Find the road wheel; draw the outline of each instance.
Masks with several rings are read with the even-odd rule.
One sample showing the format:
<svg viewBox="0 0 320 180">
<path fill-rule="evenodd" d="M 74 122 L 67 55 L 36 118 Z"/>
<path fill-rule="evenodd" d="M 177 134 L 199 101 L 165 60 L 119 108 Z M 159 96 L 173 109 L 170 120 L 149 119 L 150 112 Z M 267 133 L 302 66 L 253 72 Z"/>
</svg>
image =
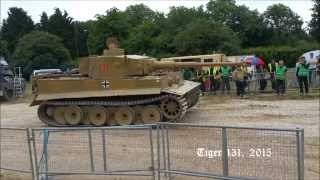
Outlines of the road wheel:
<svg viewBox="0 0 320 180">
<path fill-rule="evenodd" d="M 133 109 L 135 113 L 135 115 L 134 124 L 138 125 L 139 124 L 143 124 L 142 117 L 143 106 L 134 106 Z"/>
<path fill-rule="evenodd" d="M 115 119 L 115 113 L 117 110 L 117 108 L 113 107 L 110 107 L 106 108 L 109 113 L 109 120 L 107 122 L 108 125 L 113 126 L 117 125 L 117 121 Z"/>
<path fill-rule="evenodd" d="M 183 110 L 181 105 L 177 99 L 177 98 L 173 96 L 169 96 L 169 97 L 162 100 L 160 106 L 162 114 L 169 120 L 174 120 L 181 116 Z"/>
<path fill-rule="evenodd" d="M 120 125 L 131 125 L 129 124 L 133 123 L 135 116 L 134 111 L 131 107 L 127 106 L 126 107 L 122 107 L 118 108 L 116 112 L 115 113 L 115 118 L 116 122 Z"/>
<path fill-rule="evenodd" d="M 91 124 L 89 118 L 89 113 L 90 107 L 89 106 L 85 106 L 81 108 L 83 112 L 84 116 L 82 120 L 82 124 L 86 125 L 90 125 Z"/>
<path fill-rule="evenodd" d="M 95 106 L 97 107 L 93 107 L 89 108 L 89 120 L 91 124 L 96 126 L 100 126 L 104 125 L 107 121 L 109 117 L 109 115 L 104 107 L 100 106 Z"/>
<path fill-rule="evenodd" d="M 83 113 L 80 107 L 76 106 L 69 106 L 65 108 L 64 117 L 65 120 L 67 124 L 75 126 L 73 125 L 79 125 L 82 120 L 83 116 Z"/>
<path fill-rule="evenodd" d="M 65 117 L 64 116 L 65 111 L 65 107 L 57 107 L 54 109 L 53 116 L 54 120 L 59 124 L 62 125 L 66 125 Z"/>
<path fill-rule="evenodd" d="M 152 105 L 145 107 L 142 112 L 142 119 L 143 123 L 148 124 L 156 123 L 161 121 L 161 114 L 160 110 L 157 106 L 153 105 Z"/>
</svg>

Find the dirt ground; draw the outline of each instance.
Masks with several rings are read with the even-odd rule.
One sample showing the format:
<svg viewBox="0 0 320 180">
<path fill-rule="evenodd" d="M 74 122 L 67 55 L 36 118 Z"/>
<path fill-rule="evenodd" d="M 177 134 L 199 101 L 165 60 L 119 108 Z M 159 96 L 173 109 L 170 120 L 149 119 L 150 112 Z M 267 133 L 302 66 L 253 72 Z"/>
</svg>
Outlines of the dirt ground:
<svg viewBox="0 0 320 180">
<path fill-rule="evenodd" d="M 319 141 L 320 113 L 319 91 L 314 90 L 313 94 L 307 97 L 301 97 L 294 91 L 288 92 L 287 96 L 280 97 L 273 94 L 262 94 L 250 95 L 248 99 L 243 99 L 233 96 L 205 96 L 201 97 L 200 102 L 188 112 L 183 122 L 188 123 L 236 126 L 263 127 L 288 128 L 304 128 L 305 134 L 305 180 L 317 180 L 319 176 L 319 163 L 320 155 L 319 151 L 320 145 Z M 1 127 L 19 127 L 23 128 L 30 127 L 41 127 L 46 126 L 37 119 L 37 107 L 30 107 L 28 103 L 29 99 L 27 99 L 1 104 Z M 1 179 L 15 180 L 24 179 L 30 179 L 25 176 L 9 172 L 2 173 Z M 122 177 L 110 177 L 110 179 L 119 180 L 122 179 L 133 179 Z M 78 177 L 68 177 L 68 179 L 78 179 Z M 105 177 L 101 177 L 101 179 L 109 179 Z M 92 179 L 98 179 L 97 177 Z"/>
</svg>

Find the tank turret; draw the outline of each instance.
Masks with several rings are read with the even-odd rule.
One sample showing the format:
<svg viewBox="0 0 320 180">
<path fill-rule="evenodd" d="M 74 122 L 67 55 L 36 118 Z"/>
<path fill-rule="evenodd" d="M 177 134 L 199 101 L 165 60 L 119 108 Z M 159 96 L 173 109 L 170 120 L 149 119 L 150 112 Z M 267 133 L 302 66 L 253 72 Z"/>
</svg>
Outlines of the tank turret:
<svg viewBox="0 0 320 180">
<path fill-rule="evenodd" d="M 67 126 L 90 125 L 100 126 L 107 125 L 123 125 L 147 123 L 155 123 L 161 121 L 178 121 L 182 119 L 189 108 L 197 103 L 199 95 L 199 83 L 190 81 L 183 80 L 181 74 L 178 70 L 183 68 L 227 65 L 234 66 L 242 63 L 223 62 L 224 55 L 217 56 L 222 60 L 217 62 L 181 62 L 159 61 L 151 57 L 134 55 L 125 55 L 124 50 L 118 48 L 118 42 L 114 39 L 107 39 L 107 45 L 108 47 L 101 56 L 94 56 L 84 57 L 80 59 L 79 70 L 79 74 L 58 74 L 34 78 L 35 92 L 34 100 L 30 105 L 39 105 L 38 114 L 40 120 L 49 125 L 56 126 Z"/>
<path fill-rule="evenodd" d="M 80 74 L 87 75 L 92 78 L 103 78 L 107 77 L 110 78 L 120 78 L 126 76 L 140 76 L 147 75 L 157 70 L 161 69 L 165 69 L 173 71 L 178 70 L 182 68 L 191 68 L 208 67 L 225 65 L 230 66 L 234 66 L 241 65 L 241 62 L 228 62 L 221 60 L 221 62 L 186 62 L 164 61 L 157 61 L 156 59 L 145 56 L 131 55 L 122 55 L 118 56 L 94 56 L 82 58 L 80 60 Z M 221 54 L 219 58 L 224 60 L 225 55 Z"/>
</svg>

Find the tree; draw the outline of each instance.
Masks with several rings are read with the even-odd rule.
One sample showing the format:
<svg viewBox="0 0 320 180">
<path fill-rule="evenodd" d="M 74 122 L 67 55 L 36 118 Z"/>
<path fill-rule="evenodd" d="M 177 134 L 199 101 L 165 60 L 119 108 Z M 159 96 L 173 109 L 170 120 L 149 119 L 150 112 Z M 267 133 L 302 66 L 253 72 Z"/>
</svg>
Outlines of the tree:
<svg viewBox="0 0 320 180">
<path fill-rule="evenodd" d="M 14 50 L 19 39 L 26 34 L 30 32 L 34 29 L 34 25 L 32 20 L 22 8 L 13 7 L 9 9 L 8 13 L 8 17 L 7 19 L 3 21 L 3 25 L 1 31 L 2 38 L 7 41 L 8 45 L 8 49 L 11 54 Z"/>
<path fill-rule="evenodd" d="M 310 33 L 312 36 L 313 37 L 319 42 L 320 42 L 320 0 L 314 0 L 314 5 L 312 9 L 313 13 L 312 14 L 312 18 L 309 24 L 310 29 Z"/>
<path fill-rule="evenodd" d="M 124 12 L 125 13 L 127 14 L 128 20 L 132 27 L 134 27 L 138 26 L 147 21 L 151 21 L 153 20 L 156 13 L 153 11 L 148 7 L 142 4 L 137 4 L 139 5 L 134 5 L 128 6 Z"/>
<path fill-rule="evenodd" d="M 240 51 L 240 41 L 232 30 L 222 24 L 218 23 L 214 23 L 208 20 L 199 19 L 190 23 L 185 30 L 181 31 L 176 37 L 174 41 L 177 51 L 178 55 L 187 55 L 200 54 L 205 53 L 220 52 L 228 54 L 234 54 Z"/>
<path fill-rule="evenodd" d="M 9 54 L 8 48 L 8 44 L 7 41 L 3 40 L 0 39 L 0 58 L 1 56 L 7 59 Z"/>
<path fill-rule="evenodd" d="M 152 51 L 156 49 L 155 48 L 153 42 L 153 38 L 157 37 L 158 34 L 159 36 L 160 31 L 159 27 L 154 23 L 150 21 L 145 21 L 145 22 L 133 29 L 130 33 L 130 34 L 127 41 L 126 39 L 124 46 L 126 47 L 126 51 L 129 53 L 134 53 L 143 54 L 154 55 L 156 54 Z"/>
<path fill-rule="evenodd" d="M 34 31 L 22 37 L 19 41 L 12 57 L 12 64 L 23 67 L 23 72 L 28 78 L 34 69 L 57 68 L 63 68 L 67 64 L 71 63 L 71 57 L 68 51 L 64 46 L 60 38 L 52 34 L 46 32 Z"/>
<path fill-rule="evenodd" d="M 263 14 L 264 20 L 267 25 L 267 29 L 273 33 L 272 38 L 269 40 L 274 44 L 284 44 L 282 43 L 288 44 L 294 41 L 298 38 L 301 38 L 304 34 L 302 27 L 303 22 L 300 16 L 294 12 L 288 7 L 282 4 L 276 4 L 268 7 L 266 11 Z"/>
<path fill-rule="evenodd" d="M 93 22 L 91 27 L 89 30 L 88 42 L 88 46 L 90 54 L 101 54 L 103 50 L 106 46 L 105 42 L 106 42 L 107 37 L 115 37 L 121 42 L 127 39 L 127 38 L 132 27 L 131 27 L 127 14 L 118 10 L 117 8 L 110 8 L 106 13 L 106 15 L 98 15 L 96 16 L 97 20 Z"/>
<path fill-rule="evenodd" d="M 72 57 L 77 57 L 77 50 L 75 40 L 75 28 L 73 23 L 73 19 L 72 19 L 65 10 L 62 14 L 62 11 L 58 8 L 56 8 L 54 14 L 51 15 L 48 20 L 47 25 L 45 24 L 46 22 L 45 17 L 43 17 L 41 24 L 41 27 L 46 27 L 46 31 L 57 36 L 61 38 L 63 43 L 65 46 L 69 51 Z M 42 24 L 43 21 L 44 24 Z"/>
<path fill-rule="evenodd" d="M 40 19 L 40 29 L 43 31 L 48 31 L 48 27 L 49 21 L 48 15 L 44 12 L 43 12 Z"/>
<path fill-rule="evenodd" d="M 232 29 L 237 35 L 241 41 L 244 47 L 253 46 L 263 45 L 268 37 L 268 33 L 266 30 L 266 26 L 263 22 L 263 18 L 260 15 L 256 10 L 252 11 L 247 7 L 243 5 L 241 6 L 237 6 L 234 0 L 218 0 L 214 1 L 212 0 L 207 3 L 207 9 L 209 14 L 212 21 L 221 23 L 226 25 Z"/>
</svg>

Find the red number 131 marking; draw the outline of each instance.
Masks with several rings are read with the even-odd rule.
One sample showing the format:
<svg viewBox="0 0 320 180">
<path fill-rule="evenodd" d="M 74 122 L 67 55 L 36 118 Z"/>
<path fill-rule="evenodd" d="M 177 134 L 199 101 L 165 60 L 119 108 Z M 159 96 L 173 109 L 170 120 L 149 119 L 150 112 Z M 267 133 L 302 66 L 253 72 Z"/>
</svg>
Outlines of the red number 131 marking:
<svg viewBox="0 0 320 180">
<path fill-rule="evenodd" d="M 100 72 L 104 72 L 105 73 L 109 71 L 109 69 L 108 64 L 100 64 Z"/>
</svg>

